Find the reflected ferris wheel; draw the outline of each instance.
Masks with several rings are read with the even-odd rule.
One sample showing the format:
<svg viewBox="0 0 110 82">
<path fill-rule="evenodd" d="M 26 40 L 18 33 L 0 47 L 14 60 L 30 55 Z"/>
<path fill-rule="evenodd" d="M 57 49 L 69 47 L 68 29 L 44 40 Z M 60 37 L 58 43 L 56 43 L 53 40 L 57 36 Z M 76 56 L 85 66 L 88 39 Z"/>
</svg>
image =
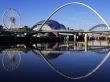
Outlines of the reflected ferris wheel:
<svg viewBox="0 0 110 82">
<path fill-rule="evenodd" d="M 2 63 L 5 70 L 9 71 L 17 69 L 20 64 L 21 60 L 21 55 L 19 51 L 15 50 L 8 49 L 8 50 L 3 51 L 3 54 Z"/>
<path fill-rule="evenodd" d="M 3 24 L 7 30 L 15 30 L 20 27 L 21 18 L 19 12 L 18 13 L 15 9 L 9 8 L 11 9 L 6 10 L 3 15 L 2 20 Z"/>
</svg>

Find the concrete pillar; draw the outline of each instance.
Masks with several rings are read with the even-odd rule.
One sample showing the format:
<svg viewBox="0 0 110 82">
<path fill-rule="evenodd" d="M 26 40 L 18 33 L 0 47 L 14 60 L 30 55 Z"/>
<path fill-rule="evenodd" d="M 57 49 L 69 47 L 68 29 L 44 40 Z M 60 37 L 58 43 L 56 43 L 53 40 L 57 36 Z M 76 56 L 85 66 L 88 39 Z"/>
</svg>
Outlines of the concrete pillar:
<svg viewBox="0 0 110 82">
<path fill-rule="evenodd" d="M 64 38 L 64 44 L 65 42 L 65 36 Z"/>
<path fill-rule="evenodd" d="M 74 36 L 74 51 L 76 48 L 76 38 L 77 38 L 75 33 Z"/>
<path fill-rule="evenodd" d="M 98 35 L 98 40 L 100 40 L 100 37 Z"/>
<path fill-rule="evenodd" d="M 106 36 L 106 41 L 107 39 L 107 34 Z"/>
<path fill-rule="evenodd" d="M 109 47 L 109 40 L 107 40 L 108 45 Z"/>
<path fill-rule="evenodd" d="M 66 40 L 68 44 L 69 41 L 69 35 L 67 35 Z"/>
<path fill-rule="evenodd" d="M 87 44 L 88 41 L 87 40 L 87 33 L 85 33 L 84 36 L 84 40 Z"/>
<path fill-rule="evenodd" d="M 101 47 L 101 40 L 99 42 Z"/>
<path fill-rule="evenodd" d="M 100 47 L 101 45 L 101 39 L 99 39 L 100 43 Z M 101 36 L 101 35 L 101 33 L 99 37 L 103 38 Z"/>
<path fill-rule="evenodd" d="M 92 40 L 92 46 L 94 46 L 94 40 Z"/>
<path fill-rule="evenodd" d="M 84 35 L 84 40 L 85 48 L 85 52 L 87 52 L 88 45 L 87 34 L 86 32 Z"/>
<path fill-rule="evenodd" d="M 92 32 L 92 37 L 94 37 L 94 39 L 92 39 L 92 46 L 94 46 L 94 42 L 96 39 L 96 38 Z"/>
<path fill-rule="evenodd" d="M 76 41 L 76 34 L 74 34 L 74 44 Z"/>
</svg>

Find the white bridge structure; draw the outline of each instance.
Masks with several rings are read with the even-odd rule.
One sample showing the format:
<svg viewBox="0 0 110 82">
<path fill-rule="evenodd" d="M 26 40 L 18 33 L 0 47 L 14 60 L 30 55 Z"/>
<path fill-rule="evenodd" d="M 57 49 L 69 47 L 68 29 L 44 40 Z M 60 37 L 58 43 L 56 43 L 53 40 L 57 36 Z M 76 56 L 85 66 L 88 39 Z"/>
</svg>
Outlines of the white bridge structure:
<svg viewBox="0 0 110 82">
<path fill-rule="evenodd" d="M 85 31 L 81 33 L 85 33 L 85 47 L 87 47 L 87 34 L 90 33 L 94 33 L 98 34 L 96 33 L 103 34 L 101 33 L 108 34 L 110 33 L 110 28 L 108 24 L 107 23 L 99 13 L 91 7 L 83 3 L 77 2 L 70 2 L 72 3 L 68 3 L 63 5 L 58 8 L 50 15 L 49 16 L 41 26 L 39 30 L 40 31 L 38 31 L 35 33 L 42 32 L 52 32 L 67 33 L 73 33 L 75 38 L 77 36 L 74 34 L 79 32 L 79 31 L 65 30 L 57 30 L 45 31 L 41 31 L 41 29 L 45 24 L 52 16 L 63 8 L 67 6 L 76 4 L 81 5 L 88 8 L 92 11 L 102 20 L 104 24 L 97 25 L 93 27 L 88 31 Z M 48 60 L 48 59 L 45 58 L 42 54 L 41 52 L 40 55 L 49 66 L 51 68 L 60 75 L 67 78 L 72 79 L 80 79 L 85 78 L 89 76 L 95 72 L 103 65 L 110 55 L 110 51 L 105 57 L 93 70 L 89 72 L 84 75 L 79 76 L 75 77 L 74 76 L 70 76 L 62 72 L 55 68 L 55 66 L 51 64 Z M 101 31 L 97 30 L 99 31 L 94 30 L 100 27 L 102 27 L 103 26 L 105 28 L 109 29 L 105 31 L 103 30 Z M 74 43 L 76 41 L 74 38 Z"/>
</svg>

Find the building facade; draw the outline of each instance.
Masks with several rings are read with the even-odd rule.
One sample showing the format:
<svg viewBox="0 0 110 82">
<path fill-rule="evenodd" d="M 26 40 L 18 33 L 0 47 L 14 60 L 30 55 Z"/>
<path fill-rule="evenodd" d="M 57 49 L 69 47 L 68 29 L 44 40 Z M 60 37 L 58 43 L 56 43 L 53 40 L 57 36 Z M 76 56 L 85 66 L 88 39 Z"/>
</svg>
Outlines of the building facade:
<svg viewBox="0 0 110 82">
<path fill-rule="evenodd" d="M 44 20 L 42 21 L 41 21 L 35 24 L 32 28 L 33 31 L 39 31 L 39 29 L 41 30 L 44 31 L 49 30 L 53 30 L 56 29 L 54 30 L 66 29 L 66 27 L 62 24 L 61 24 L 58 22 L 54 20 L 48 20 L 42 28 L 40 29 L 41 25 L 43 24 L 45 20 Z M 56 32 L 52 33 L 45 33 L 45 36 L 49 36 L 52 35 L 55 36 L 53 35 L 58 36 L 58 33 Z"/>
</svg>

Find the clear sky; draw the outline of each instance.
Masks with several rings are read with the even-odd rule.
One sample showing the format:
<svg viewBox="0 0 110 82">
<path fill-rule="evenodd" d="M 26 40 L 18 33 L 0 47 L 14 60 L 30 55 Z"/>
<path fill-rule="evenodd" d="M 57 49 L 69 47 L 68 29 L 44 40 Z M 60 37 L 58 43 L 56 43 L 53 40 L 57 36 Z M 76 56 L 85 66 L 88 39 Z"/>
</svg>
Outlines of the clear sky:
<svg viewBox="0 0 110 82">
<path fill-rule="evenodd" d="M 23 25 L 27 25 L 31 27 L 37 22 L 41 20 L 46 19 L 49 15 L 50 14 L 58 7 L 66 3 L 71 2 L 78 1 L 76 2 L 81 2 L 87 4 L 93 8 L 98 12 L 99 12 L 102 17 L 106 20 L 109 25 L 110 23 L 110 0 L 0 0 L 0 24 L 2 24 L 2 15 L 5 10 L 9 8 L 13 8 L 17 10 L 20 14 L 22 19 L 21 20 L 22 27 Z M 77 29 L 84 29 L 89 28 L 97 24 L 102 23 L 100 19 L 92 12 L 88 9 L 82 6 L 78 5 L 74 5 L 66 7 L 63 9 L 58 13 L 51 18 L 52 19 L 56 20 L 61 23 L 68 27 L 69 27 Z"/>
</svg>

